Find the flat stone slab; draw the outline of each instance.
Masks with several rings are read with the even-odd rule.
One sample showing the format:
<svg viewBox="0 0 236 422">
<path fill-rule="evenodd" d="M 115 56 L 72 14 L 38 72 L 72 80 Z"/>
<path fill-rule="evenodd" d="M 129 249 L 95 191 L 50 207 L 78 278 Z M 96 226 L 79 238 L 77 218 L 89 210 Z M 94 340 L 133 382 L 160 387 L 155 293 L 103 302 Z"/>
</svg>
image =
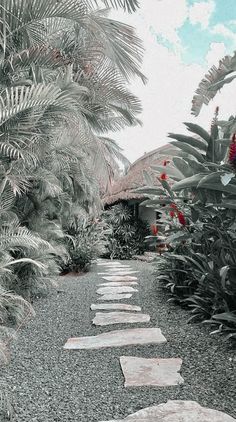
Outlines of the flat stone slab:
<svg viewBox="0 0 236 422">
<path fill-rule="evenodd" d="M 107 421 L 108 422 L 235 422 L 235 419 L 228 415 L 224 413 L 215 410 L 202 407 L 196 402 L 192 401 L 168 401 L 167 403 L 156 406 L 150 407 L 139 411 L 123 419 Z"/>
<path fill-rule="evenodd" d="M 133 286 L 138 285 L 138 283 L 134 281 L 124 281 L 122 282 L 108 282 L 99 284 L 99 286 L 104 287 L 104 286 L 111 287 L 116 287 L 129 286 Z"/>
<path fill-rule="evenodd" d="M 97 294 L 103 295 L 108 294 L 114 294 L 127 293 L 131 293 L 138 292 L 138 290 L 133 288 L 132 286 L 120 286 L 118 287 L 102 287 L 97 290 Z"/>
<path fill-rule="evenodd" d="M 102 277 L 104 280 L 109 281 L 119 282 L 122 281 L 122 282 L 129 281 L 133 281 L 138 280 L 138 278 L 134 276 L 122 276 L 118 275 L 120 276 L 110 276 Z"/>
<path fill-rule="evenodd" d="M 162 359 L 156 358 L 148 359 L 136 357 L 126 356 L 121 356 L 120 361 L 121 366 L 125 379 L 125 387 L 153 386 L 165 387 L 178 385 L 184 382 L 183 378 L 181 377 L 179 373 L 182 364 L 182 360 L 178 358 L 166 359 Z"/>
<path fill-rule="evenodd" d="M 100 273 L 99 271 L 98 275 L 116 276 L 121 276 L 124 275 L 122 276 L 129 275 L 139 273 L 139 271 L 130 270 L 124 271 L 120 271 L 116 270 L 112 271 L 110 270 L 106 272 L 102 272 Z"/>
<path fill-rule="evenodd" d="M 123 265 L 118 261 L 99 261 L 97 264 L 97 265 L 102 266 L 106 266 L 119 265 Z"/>
<path fill-rule="evenodd" d="M 92 310 L 111 310 L 130 311 L 135 311 L 139 312 L 141 311 L 141 307 L 133 305 L 128 304 L 116 303 L 113 304 L 109 303 L 100 303 L 98 304 L 92 304 L 90 308 Z"/>
<path fill-rule="evenodd" d="M 138 323 L 145 323 L 150 321 L 150 316 L 146 314 L 137 313 L 121 312 L 98 312 L 93 320 L 93 324 L 97 326 L 104 326 L 109 325 L 116 324 L 131 323 L 129 324 Z"/>
<path fill-rule="evenodd" d="M 166 343 L 167 340 L 165 338 L 162 334 L 160 328 L 136 328 L 132 329 L 117 330 L 100 334 L 96 336 L 92 336 L 75 338 L 69 338 L 63 349 L 73 350 L 90 349 L 97 349 L 111 347 L 120 347 L 132 345 L 159 344 Z"/>
<path fill-rule="evenodd" d="M 129 299 L 133 296 L 132 295 L 131 293 L 126 293 L 122 294 L 107 294 L 100 296 L 99 297 L 97 300 L 108 301 L 112 301 L 125 299 Z"/>
</svg>

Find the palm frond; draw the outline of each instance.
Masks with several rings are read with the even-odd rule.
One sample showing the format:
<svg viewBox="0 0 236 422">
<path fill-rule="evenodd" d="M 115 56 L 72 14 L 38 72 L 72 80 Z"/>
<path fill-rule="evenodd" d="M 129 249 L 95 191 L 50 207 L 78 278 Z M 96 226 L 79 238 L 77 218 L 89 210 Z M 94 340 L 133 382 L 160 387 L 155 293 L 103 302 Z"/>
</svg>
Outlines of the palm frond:
<svg viewBox="0 0 236 422">
<path fill-rule="evenodd" d="M 130 13 L 135 12 L 139 7 L 139 1 L 137 0 L 101 0 L 105 7 L 122 8 Z M 88 3 L 92 6 L 99 6 L 100 4 L 100 2 L 96 0 L 88 0 Z"/>
</svg>

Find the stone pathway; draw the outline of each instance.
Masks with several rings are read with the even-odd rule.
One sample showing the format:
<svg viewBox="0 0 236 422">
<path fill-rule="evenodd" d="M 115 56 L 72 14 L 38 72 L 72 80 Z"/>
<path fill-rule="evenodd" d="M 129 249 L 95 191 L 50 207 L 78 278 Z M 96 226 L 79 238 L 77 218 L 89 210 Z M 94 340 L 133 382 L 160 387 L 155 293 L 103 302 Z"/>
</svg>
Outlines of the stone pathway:
<svg viewBox="0 0 236 422">
<path fill-rule="evenodd" d="M 171 386 L 177 386 L 185 382 L 180 374 L 182 359 L 178 357 L 162 359 L 157 356 L 150 358 L 131 356 L 120 356 L 120 364 L 125 380 L 124 387 L 137 387 L 148 386 L 165 388 Z M 217 411 L 201 407 L 198 403 L 191 401 L 179 401 L 173 400 L 163 404 L 145 409 L 130 415 L 122 420 L 115 419 L 107 422 L 124 422 L 128 421 L 141 422 L 230 422 L 235 421 L 232 417 Z M 65 343 L 64 350 L 98 349 L 136 345 L 163 344 L 167 341 L 159 328 L 128 328 L 102 333 L 94 336 L 71 338 Z M 97 272 L 106 283 L 98 281 L 97 300 L 108 301 L 118 301 L 122 299 L 130 299 L 133 293 L 137 293 L 138 289 L 131 286 L 138 286 L 138 278 L 130 275 L 140 273 L 117 261 L 110 262 L 99 260 L 97 266 L 102 268 L 105 272 Z M 116 324 L 131 324 L 146 323 L 150 321 L 150 316 L 141 312 L 141 307 L 124 303 L 100 303 L 91 305 L 90 310 L 111 311 L 109 312 L 97 312 L 92 322 L 96 326 L 108 326 Z"/>
</svg>

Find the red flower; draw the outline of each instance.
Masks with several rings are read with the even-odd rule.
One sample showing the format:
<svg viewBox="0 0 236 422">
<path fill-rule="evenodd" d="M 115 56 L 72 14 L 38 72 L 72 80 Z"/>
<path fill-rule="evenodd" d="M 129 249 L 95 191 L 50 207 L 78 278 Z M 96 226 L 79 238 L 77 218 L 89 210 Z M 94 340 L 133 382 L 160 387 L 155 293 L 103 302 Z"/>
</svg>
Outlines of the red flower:
<svg viewBox="0 0 236 422">
<path fill-rule="evenodd" d="M 175 217 L 175 211 L 170 211 L 170 217 L 173 218 Z"/>
<path fill-rule="evenodd" d="M 168 178 L 166 173 L 161 173 L 160 178 L 160 180 L 167 180 L 167 178 Z"/>
<path fill-rule="evenodd" d="M 172 209 L 177 210 L 177 205 L 175 203 L 171 203 L 170 206 Z"/>
<path fill-rule="evenodd" d="M 236 134 L 234 133 L 232 137 L 230 146 L 229 151 L 229 163 L 233 165 L 232 166 L 236 169 Z"/>
<path fill-rule="evenodd" d="M 154 224 L 152 224 L 151 227 L 151 231 L 154 236 L 156 236 L 158 232 L 158 227 Z"/>
<path fill-rule="evenodd" d="M 184 226 L 186 225 L 186 221 L 183 213 L 182 212 L 178 212 L 178 219 L 180 224 Z"/>
</svg>

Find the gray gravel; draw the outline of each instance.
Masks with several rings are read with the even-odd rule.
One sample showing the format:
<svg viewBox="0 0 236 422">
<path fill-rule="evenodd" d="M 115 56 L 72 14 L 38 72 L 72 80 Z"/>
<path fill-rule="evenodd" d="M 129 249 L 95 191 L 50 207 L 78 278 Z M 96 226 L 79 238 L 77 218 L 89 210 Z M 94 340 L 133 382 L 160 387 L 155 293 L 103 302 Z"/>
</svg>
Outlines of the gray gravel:
<svg viewBox="0 0 236 422">
<path fill-rule="evenodd" d="M 59 277 L 59 289 L 65 292 L 53 292 L 50 296 L 35 303 L 36 317 L 21 333 L 13 345 L 11 363 L 3 372 L 3 378 L 9 385 L 15 412 L 14 421 L 21 422 L 50 422 L 54 421 L 93 422 L 115 418 L 120 418 L 148 406 L 163 403 L 169 399 L 196 400 L 202 405 L 223 411 L 236 418 L 235 385 L 235 351 L 219 339 L 209 336 L 209 328 L 187 324 L 189 313 L 166 302 L 167 298 L 155 281 L 150 264 L 132 261 L 132 268 L 141 271 L 139 293 L 135 293 L 131 299 L 124 302 L 142 306 L 142 311 L 151 315 L 151 323 L 137 325 L 141 327 L 161 327 L 169 343 L 159 346 L 155 345 L 86 351 L 64 351 L 63 346 L 70 336 L 93 335 L 125 326 L 95 328 L 90 323 L 96 312 L 90 311 L 90 304 L 96 301 L 96 285 L 102 280 L 93 272 L 81 277 Z M 118 359 L 122 355 L 149 357 L 179 357 L 183 359 L 182 374 L 186 383 L 177 387 L 159 388 L 137 388 L 123 389 L 123 378 Z"/>
</svg>

